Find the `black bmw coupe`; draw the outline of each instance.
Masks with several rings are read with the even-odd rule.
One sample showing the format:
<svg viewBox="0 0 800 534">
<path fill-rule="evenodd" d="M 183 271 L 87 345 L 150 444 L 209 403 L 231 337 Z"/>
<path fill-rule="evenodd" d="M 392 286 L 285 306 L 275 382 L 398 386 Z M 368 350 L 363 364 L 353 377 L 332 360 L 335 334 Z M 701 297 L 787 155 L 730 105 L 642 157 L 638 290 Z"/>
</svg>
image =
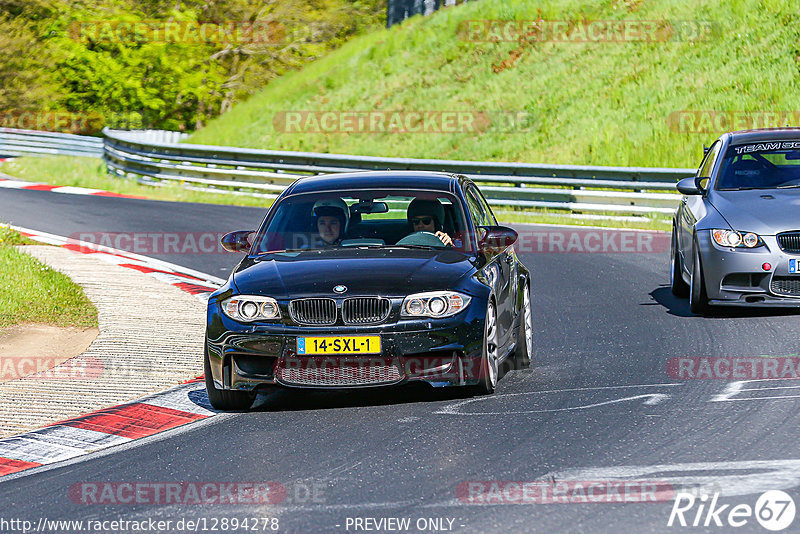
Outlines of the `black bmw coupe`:
<svg viewBox="0 0 800 534">
<path fill-rule="evenodd" d="M 427 172 L 388 171 L 314 176 L 298 179 L 272 204 L 259 230 L 228 233 L 221 241 L 225 249 L 247 253 L 223 286 L 208 301 L 205 359 L 205 379 L 210 403 L 219 410 L 249 409 L 258 390 L 278 387 L 335 389 L 390 386 L 421 380 L 435 387 L 467 386 L 477 394 L 493 393 L 505 362 L 528 366 L 532 348 L 532 315 L 530 301 L 530 273 L 515 255 L 516 231 L 499 225 L 477 185 L 464 176 Z"/>
</svg>

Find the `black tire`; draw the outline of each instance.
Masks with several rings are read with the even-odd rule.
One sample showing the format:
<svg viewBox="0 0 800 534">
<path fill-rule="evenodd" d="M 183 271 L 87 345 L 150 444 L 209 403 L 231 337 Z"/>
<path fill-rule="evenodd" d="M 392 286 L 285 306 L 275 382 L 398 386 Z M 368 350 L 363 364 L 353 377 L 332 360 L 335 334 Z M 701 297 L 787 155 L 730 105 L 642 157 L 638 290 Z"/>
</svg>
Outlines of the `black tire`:
<svg viewBox="0 0 800 534">
<path fill-rule="evenodd" d="M 709 311 L 709 305 L 705 282 L 702 271 L 702 266 L 698 249 L 696 245 L 693 248 L 693 268 L 690 287 L 690 308 L 691 312 L 697 315 L 706 315 Z"/>
<path fill-rule="evenodd" d="M 211 371 L 207 346 L 204 355 L 204 378 L 210 404 L 217 410 L 228 411 L 239 411 L 248 410 L 252 405 L 255 395 L 254 393 L 243 391 L 225 390 L 217 389 L 214 383 L 213 377 Z"/>
<path fill-rule="evenodd" d="M 526 305 L 528 308 L 531 333 L 532 338 L 532 312 L 530 300 L 530 285 L 525 281 L 524 288 L 524 294 L 522 306 L 519 316 L 519 321 L 517 333 L 517 340 L 514 358 L 516 369 L 522 369 L 529 368 L 532 360 L 532 347 L 529 345 L 527 333 L 525 329 L 526 317 Z"/>
<path fill-rule="evenodd" d="M 683 277 L 683 269 L 677 245 L 677 238 L 673 229 L 671 252 L 670 273 L 671 291 L 673 295 L 681 298 L 685 298 L 689 296 L 690 288 L 689 284 L 686 283 Z"/>
<path fill-rule="evenodd" d="M 492 299 L 487 306 L 487 311 L 484 329 L 484 334 L 481 364 L 479 372 L 480 382 L 473 387 L 473 393 L 477 395 L 488 395 L 494 393 L 500 370 L 499 365 L 495 364 L 494 373 L 494 380 L 492 376 L 491 364 L 489 360 L 490 356 L 489 348 L 490 340 L 490 321 L 492 316 L 490 309 L 494 310 L 493 316 L 495 337 L 497 330 L 497 320 L 496 307 Z M 496 339 L 495 340 L 495 351 L 497 350 Z"/>
</svg>

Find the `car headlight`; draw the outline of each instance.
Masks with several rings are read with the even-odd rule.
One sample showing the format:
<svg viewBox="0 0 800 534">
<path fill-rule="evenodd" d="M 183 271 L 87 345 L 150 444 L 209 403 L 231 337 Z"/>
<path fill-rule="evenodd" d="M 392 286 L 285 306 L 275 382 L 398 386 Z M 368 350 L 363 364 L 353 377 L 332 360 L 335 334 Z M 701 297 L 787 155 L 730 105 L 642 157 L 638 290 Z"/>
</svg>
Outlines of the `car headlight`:
<svg viewBox="0 0 800 534">
<path fill-rule="evenodd" d="M 274 298 L 259 296 L 250 296 L 245 295 L 228 298 L 220 303 L 224 314 L 237 321 L 244 322 L 248 322 L 281 319 L 281 314 L 277 302 Z"/>
<path fill-rule="evenodd" d="M 467 307 L 472 297 L 457 292 L 447 291 L 437 291 L 410 295 L 405 298 L 401 310 L 401 316 L 408 317 L 430 317 L 439 318 L 452 316 L 458 313 Z"/>
<path fill-rule="evenodd" d="M 715 242 L 721 246 L 725 247 L 740 248 L 754 248 L 764 244 L 763 240 L 757 234 L 750 232 L 743 233 L 734 230 L 714 229 L 712 232 L 712 236 Z"/>
</svg>

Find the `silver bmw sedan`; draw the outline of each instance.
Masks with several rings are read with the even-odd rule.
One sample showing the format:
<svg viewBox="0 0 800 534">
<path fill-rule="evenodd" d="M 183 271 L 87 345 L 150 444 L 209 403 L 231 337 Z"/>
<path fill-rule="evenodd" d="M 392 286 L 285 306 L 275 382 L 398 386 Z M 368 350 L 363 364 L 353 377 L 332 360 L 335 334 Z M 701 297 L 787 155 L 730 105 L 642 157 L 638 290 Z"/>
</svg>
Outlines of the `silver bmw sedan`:
<svg viewBox="0 0 800 534">
<path fill-rule="evenodd" d="M 683 179 L 676 185 L 683 197 L 674 215 L 670 266 L 672 292 L 678 296 L 689 296 L 691 311 L 696 314 L 708 313 L 710 306 L 800 306 L 800 128 L 774 128 L 725 133 L 708 149 L 695 176 Z"/>
</svg>

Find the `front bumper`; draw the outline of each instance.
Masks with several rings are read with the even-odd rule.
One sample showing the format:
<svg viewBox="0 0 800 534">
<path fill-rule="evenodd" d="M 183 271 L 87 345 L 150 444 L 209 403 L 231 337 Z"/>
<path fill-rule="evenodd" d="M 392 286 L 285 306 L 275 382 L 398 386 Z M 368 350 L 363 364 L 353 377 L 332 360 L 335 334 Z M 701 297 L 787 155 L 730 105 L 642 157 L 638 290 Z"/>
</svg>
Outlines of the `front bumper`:
<svg viewBox="0 0 800 534">
<path fill-rule="evenodd" d="M 800 259 L 800 255 L 787 254 L 781 250 L 775 236 L 761 236 L 766 245 L 752 249 L 722 247 L 714 242 L 709 231 L 698 232 L 698 238 L 703 276 L 710 305 L 733 306 L 800 307 L 800 293 L 786 289 L 800 282 L 800 274 L 789 273 L 789 259 Z M 763 268 L 764 263 L 769 263 L 771 267 L 768 271 Z"/>
<path fill-rule="evenodd" d="M 468 308 L 452 318 L 403 320 L 392 323 L 368 326 L 309 327 L 280 324 L 245 325 L 234 321 L 222 314 L 214 304 L 210 303 L 206 339 L 210 366 L 216 387 L 224 389 L 252 390 L 264 387 L 335 389 L 400 385 L 409 382 L 426 382 L 437 387 L 470 385 L 479 382 L 482 353 L 486 303 L 474 298 Z M 380 335 L 382 353 L 362 356 L 350 355 L 305 356 L 297 353 L 297 338 L 305 336 L 349 336 L 354 335 Z"/>
</svg>

